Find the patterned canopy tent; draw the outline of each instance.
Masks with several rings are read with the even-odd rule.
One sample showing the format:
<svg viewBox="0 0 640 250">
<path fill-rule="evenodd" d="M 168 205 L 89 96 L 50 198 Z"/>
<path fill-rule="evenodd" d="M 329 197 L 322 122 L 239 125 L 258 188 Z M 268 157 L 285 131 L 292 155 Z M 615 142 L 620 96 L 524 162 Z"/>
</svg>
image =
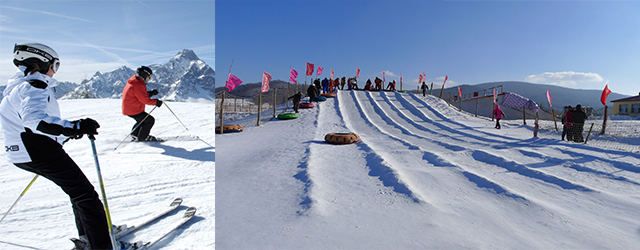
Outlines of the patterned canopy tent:
<svg viewBox="0 0 640 250">
<path fill-rule="evenodd" d="M 539 111 L 539 107 L 537 103 L 532 100 L 529 99 L 514 93 L 509 92 L 505 92 L 505 97 L 504 95 L 503 101 L 501 105 L 508 107 L 520 109 L 525 108 L 537 113 Z"/>
</svg>

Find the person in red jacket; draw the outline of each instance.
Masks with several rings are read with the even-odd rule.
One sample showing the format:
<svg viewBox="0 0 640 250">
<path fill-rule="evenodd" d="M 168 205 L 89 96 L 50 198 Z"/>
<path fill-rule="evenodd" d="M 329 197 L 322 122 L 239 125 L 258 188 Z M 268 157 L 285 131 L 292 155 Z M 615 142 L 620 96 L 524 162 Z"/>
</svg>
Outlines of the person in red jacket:
<svg viewBox="0 0 640 250">
<path fill-rule="evenodd" d="M 136 123 L 133 127 L 131 134 L 134 141 L 159 141 L 159 139 L 150 135 L 150 131 L 156 120 L 149 114 L 145 112 L 145 105 L 154 105 L 159 108 L 162 104 L 162 101 L 157 99 L 151 99 L 150 97 L 158 94 L 158 90 L 147 91 L 146 83 L 151 79 L 152 74 L 152 70 L 146 66 L 142 66 L 137 69 L 137 74 L 131 77 L 128 81 L 123 91 L 122 98 L 122 114 L 130 117 L 136 120 Z"/>
</svg>

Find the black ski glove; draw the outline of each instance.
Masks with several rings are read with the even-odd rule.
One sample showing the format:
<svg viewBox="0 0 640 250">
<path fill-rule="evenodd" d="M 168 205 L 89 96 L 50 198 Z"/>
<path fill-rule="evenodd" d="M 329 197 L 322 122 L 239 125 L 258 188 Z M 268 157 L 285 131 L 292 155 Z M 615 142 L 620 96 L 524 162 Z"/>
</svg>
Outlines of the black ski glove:
<svg viewBox="0 0 640 250">
<path fill-rule="evenodd" d="M 159 94 L 159 93 L 155 88 L 154 90 L 148 91 L 148 95 L 149 97 Z"/>
<path fill-rule="evenodd" d="M 161 107 L 163 103 L 161 100 L 157 100 L 157 103 L 154 105 L 157 107 Z"/>
<path fill-rule="evenodd" d="M 79 128 L 79 134 L 96 135 L 98 134 L 97 129 L 97 128 L 101 128 L 97 121 L 94 120 L 90 118 L 85 118 L 87 119 L 81 119 L 79 122 L 80 127 Z"/>
</svg>

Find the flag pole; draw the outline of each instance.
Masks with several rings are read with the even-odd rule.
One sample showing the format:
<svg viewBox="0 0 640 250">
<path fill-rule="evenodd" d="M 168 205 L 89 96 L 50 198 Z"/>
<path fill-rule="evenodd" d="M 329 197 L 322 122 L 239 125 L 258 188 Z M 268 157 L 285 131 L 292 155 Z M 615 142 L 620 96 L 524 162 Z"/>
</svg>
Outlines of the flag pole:
<svg viewBox="0 0 640 250">
<path fill-rule="evenodd" d="M 224 107 L 224 103 L 225 93 L 227 88 L 225 84 L 225 89 L 223 89 L 220 111 L 220 134 L 223 134 L 223 119 Z M 234 61 L 235 58 L 232 58 L 232 62 L 230 67 L 228 77 L 231 73 L 231 72 Z"/>
</svg>

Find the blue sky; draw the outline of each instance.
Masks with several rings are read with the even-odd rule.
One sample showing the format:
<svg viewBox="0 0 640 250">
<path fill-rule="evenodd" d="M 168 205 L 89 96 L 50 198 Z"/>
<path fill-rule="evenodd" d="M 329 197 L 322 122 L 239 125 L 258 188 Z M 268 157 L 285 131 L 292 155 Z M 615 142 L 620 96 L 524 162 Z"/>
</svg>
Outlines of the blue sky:
<svg viewBox="0 0 640 250">
<path fill-rule="evenodd" d="M 277 79 L 288 80 L 290 66 L 300 72 L 298 82 L 305 82 L 304 71 L 306 61 L 324 67 L 322 78 L 329 77 L 330 68 L 334 70 L 336 76 L 355 76 L 357 67 L 361 69 L 360 81 L 385 75 L 387 81 L 396 80 L 402 75 L 405 89 L 414 89 L 421 73 L 426 73 L 428 82 L 442 83 L 446 74 L 449 78 L 447 86 L 502 81 L 524 81 L 583 89 L 603 89 L 607 83 L 613 92 L 636 96 L 640 90 L 640 1 L 466 1 L 352 0 L 328 1 L 304 0 L 300 1 L 282 0 L 217 0 L 216 5 L 217 31 L 217 70 L 222 82 L 226 81 L 231 61 L 234 60 L 232 73 L 245 82 L 260 82 L 265 71 Z"/>
<path fill-rule="evenodd" d="M 215 2 L 202 0 L 198 1 L 149 1 L 141 0 L 135 1 L 123 0 L 101 1 L 24 1 L 1 0 L 0 5 L 0 79 L 5 79 L 12 75 L 16 69 L 12 62 L 13 58 L 12 52 L 15 43 L 32 42 L 39 42 L 50 46 L 56 50 L 61 60 L 60 70 L 54 77 L 59 80 L 80 83 L 85 77 L 90 78 L 98 71 L 107 72 L 125 66 L 135 69 L 141 65 L 165 63 L 183 49 L 191 49 L 211 67 L 215 67 Z M 0 82 L 5 85 L 6 79 Z"/>
</svg>

